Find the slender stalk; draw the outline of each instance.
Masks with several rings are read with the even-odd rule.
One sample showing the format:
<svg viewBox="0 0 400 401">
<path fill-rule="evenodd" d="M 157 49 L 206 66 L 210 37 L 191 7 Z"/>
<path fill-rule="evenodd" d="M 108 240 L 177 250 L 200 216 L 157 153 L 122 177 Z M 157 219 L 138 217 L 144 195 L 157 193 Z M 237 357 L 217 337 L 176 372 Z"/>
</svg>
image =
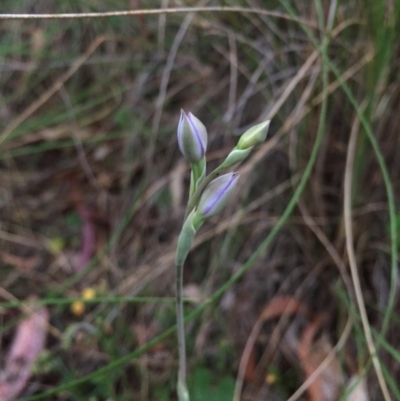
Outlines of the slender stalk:
<svg viewBox="0 0 400 401">
<path fill-rule="evenodd" d="M 194 213 L 192 213 L 185 221 L 178 239 L 175 258 L 176 274 L 176 314 L 177 330 L 178 346 L 179 362 L 177 387 L 178 399 L 180 401 L 189 401 L 189 395 L 186 384 L 186 353 L 185 338 L 184 321 L 183 298 L 183 267 L 188 253 L 192 245 L 197 229 L 201 226 L 201 222 L 198 224 L 193 224 L 193 217 Z"/>
<path fill-rule="evenodd" d="M 377 353 L 377 349 L 372 336 L 371 327 L 369 323 L 358 271 L 356 258 L 354 249 L 354 245 L 352 221 L 352 212 L 351 208 L 352 198 L 353 169 L 357 142 L 357 135 L 359 127 L 359 120 L 356 120 L 351 131 L 347 155 L 344 179 L 344 221 L 346 237 L 346 246 L 349 260 L 349 264 L 351 273 L 361 320 L 367 344 L 376 373 L 383 397 L 385 401 L 391 401 L 391 397 L 382 371 L 382 367 Z"/>
<path fill-rule="evenodd" d="M 183 299 L 183 265 L 176 265 L 176 313 L 177 327 L 178 347 L 179 359 L 178 382 L 177 388 L 178 390 L 178 397 L 179 401 L 189 401 L 189 397 L 187 388 L 186 383 L 186 348 L 185 341 L 184 322 Z"/>
</svg>

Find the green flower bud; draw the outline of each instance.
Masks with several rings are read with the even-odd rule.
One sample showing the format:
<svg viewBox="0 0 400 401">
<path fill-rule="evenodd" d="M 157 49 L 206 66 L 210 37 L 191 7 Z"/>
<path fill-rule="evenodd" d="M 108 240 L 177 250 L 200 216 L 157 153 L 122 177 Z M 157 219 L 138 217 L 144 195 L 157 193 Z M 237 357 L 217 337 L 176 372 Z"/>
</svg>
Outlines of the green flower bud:
<svg viewBox="0 0 400 401">
<path fill-rule="evenodd" d="M 270 123 L 270 120 L 268 120 L 251 128 L 244 133 L 240 138 L 236 147 L 238 149 L 245 150 L 257 145 L 263 142 L 267 135 Z"/>
<path fill-rule="evenodd" d="M 251 148 L 243 150 L 239 149 L 236 146 L 228 155 L 224 161 L 221 165 L 220 168 L 228 168 L 239 162 L 243 161 L 248 156 L 251 151 Z"/>
<path fill-rule="evenodd" d="M 213 216 L 221 211 L 226 205 L 230 199 L 236 187 L 239 177 L 240 176 L 236 173 L 230 173 L 220 176 L 209 183 L 202 194 L 195 214 L 195 219 L 200 217 L 204 219 Z"/>
<path fill-rule="evenodd" d="M 182 109 L 177 131 L 178 143 L 179 147 L 182 153 L 187 160 L 192 163 L 198 162 L 204 158 L 207 146 L 207 130 L 200 120 L 191 113 L 186 114 Z"/>
</svg>

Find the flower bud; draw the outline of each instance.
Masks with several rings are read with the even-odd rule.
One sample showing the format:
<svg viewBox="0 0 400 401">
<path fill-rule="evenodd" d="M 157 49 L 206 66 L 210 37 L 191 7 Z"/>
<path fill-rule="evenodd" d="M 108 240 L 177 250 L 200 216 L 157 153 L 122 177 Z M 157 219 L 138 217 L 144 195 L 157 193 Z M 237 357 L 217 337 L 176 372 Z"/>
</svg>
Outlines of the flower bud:
<svg viewBox="0 0 400 401">
<path fill-rule="evenodd" d="M 186 114 L 182 109 L 178 126 L 177 134 L 179 147 L 182 153 L 187 160 L 192 163 L 198 162 L 204 158 L 207 146 L 207 130 L 201 121 L 191 113 Z"/>
<path fill-rule="evenodd" d="M 261 143 L 264 141 L 267 135 L 270 123 L 270 120 L 254 126 L 246 131 L 240 138 L 237 144 L 236 148 L 243 150 L 248 149 Z"/>
<path fill-rule="evenodd" d="M 229 201 L 236 187 L 239 177 L 238 173 L 228 173 L 217 178 L 209 183 L 202 194 L 196 211 L 196 215 L 199 215 L 203 218 L 207 218 L 213 216 L 221 211 Z"/>
<path fill-rule="evenodd" d="M 220 167 L 225 169 L 230 167 L 246 159 L 246 158 L 249 154 L 251 152 L 251 148 L 243 150 L 239 149 L 236 146 L 228 155 Z"/>
</svg>

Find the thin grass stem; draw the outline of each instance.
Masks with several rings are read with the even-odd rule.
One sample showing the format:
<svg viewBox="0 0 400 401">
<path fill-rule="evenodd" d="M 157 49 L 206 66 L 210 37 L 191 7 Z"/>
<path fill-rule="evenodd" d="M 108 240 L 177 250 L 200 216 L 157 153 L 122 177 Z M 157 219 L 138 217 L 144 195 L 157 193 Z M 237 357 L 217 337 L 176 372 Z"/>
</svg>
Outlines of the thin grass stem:
<svg viewBox="0 0 400 401">
<path fill-rule="evenodd" d="M 386 401 L 391 401 L 391 399 L 385 379 L 382 372 L 382 368 L 377 354 L 377 350 L 372 336 L 371 329 L 368 319 L 357 267 L 357 263 L 353 243 L 352 214 L 351 210 L 353 170 L 357 139 L 357 135 L 359 128 L 359 119 L 357 118 L 353 126 L 350 137 L 348 148 L 345 172 L 344 181 L 344 221 L 346 236 L 346 246 L 349 259 L 349 263 L 357 302 L 364 332 L 367 344 L 383 396 Z"/>
</svg>

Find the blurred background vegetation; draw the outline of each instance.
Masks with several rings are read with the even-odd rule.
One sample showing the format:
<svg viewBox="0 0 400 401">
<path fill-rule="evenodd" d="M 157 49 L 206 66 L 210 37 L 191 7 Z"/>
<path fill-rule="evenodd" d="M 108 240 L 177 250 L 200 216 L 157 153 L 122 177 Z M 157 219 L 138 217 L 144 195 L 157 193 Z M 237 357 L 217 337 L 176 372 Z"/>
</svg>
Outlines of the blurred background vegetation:
<svg viewBox="0 0 400 401">
<path fill-rule="evenodd" d="M 199 117 L 209 129 L 209 170 L 222 160 L 247 128 L 266 119 L 272 120 L 268 138 L 239 169 L 241 178 L 237 195 L 223 213 L 204 224 L 186 264 L 184 274 L 186 298 L 189 378 L 192 400 L 232 400 L 235 389 L 236 400 L 350 400 L 346 386 L 354 379 L 370 400 L 381 400 L 385 382 L 393 399 L 400 399 L 399 310 L 397 276 L 397 226 L 400 216 L 395 209 L 399 189 L 400 155 L 399 0 L 328 1 L 256 0 L 125 0 L 121 1 L 101 0 L 2 0 L 0 13 L 73 13 L 208 6 L 242 6 L 254 12 L 209 11 L 83 19 L 0 20 L 0 203 L 0 364 L 3 368 L 27 299 L 34 296 L 49 309 L 50 321 L 45 350 L 39 356 L 20 400 L 175 400 L 177 353 L 174 326 L 174 250 L 185 210 L 188 188 L 188 166 L 177 149 L 176 130 L 181 107 Z M 330 362 L 317 381 L 296 393 L 327 356 Z M 378 361 L 373 368 L 367 339 L 369 330 L 378 349 Z"/>
</svg>

